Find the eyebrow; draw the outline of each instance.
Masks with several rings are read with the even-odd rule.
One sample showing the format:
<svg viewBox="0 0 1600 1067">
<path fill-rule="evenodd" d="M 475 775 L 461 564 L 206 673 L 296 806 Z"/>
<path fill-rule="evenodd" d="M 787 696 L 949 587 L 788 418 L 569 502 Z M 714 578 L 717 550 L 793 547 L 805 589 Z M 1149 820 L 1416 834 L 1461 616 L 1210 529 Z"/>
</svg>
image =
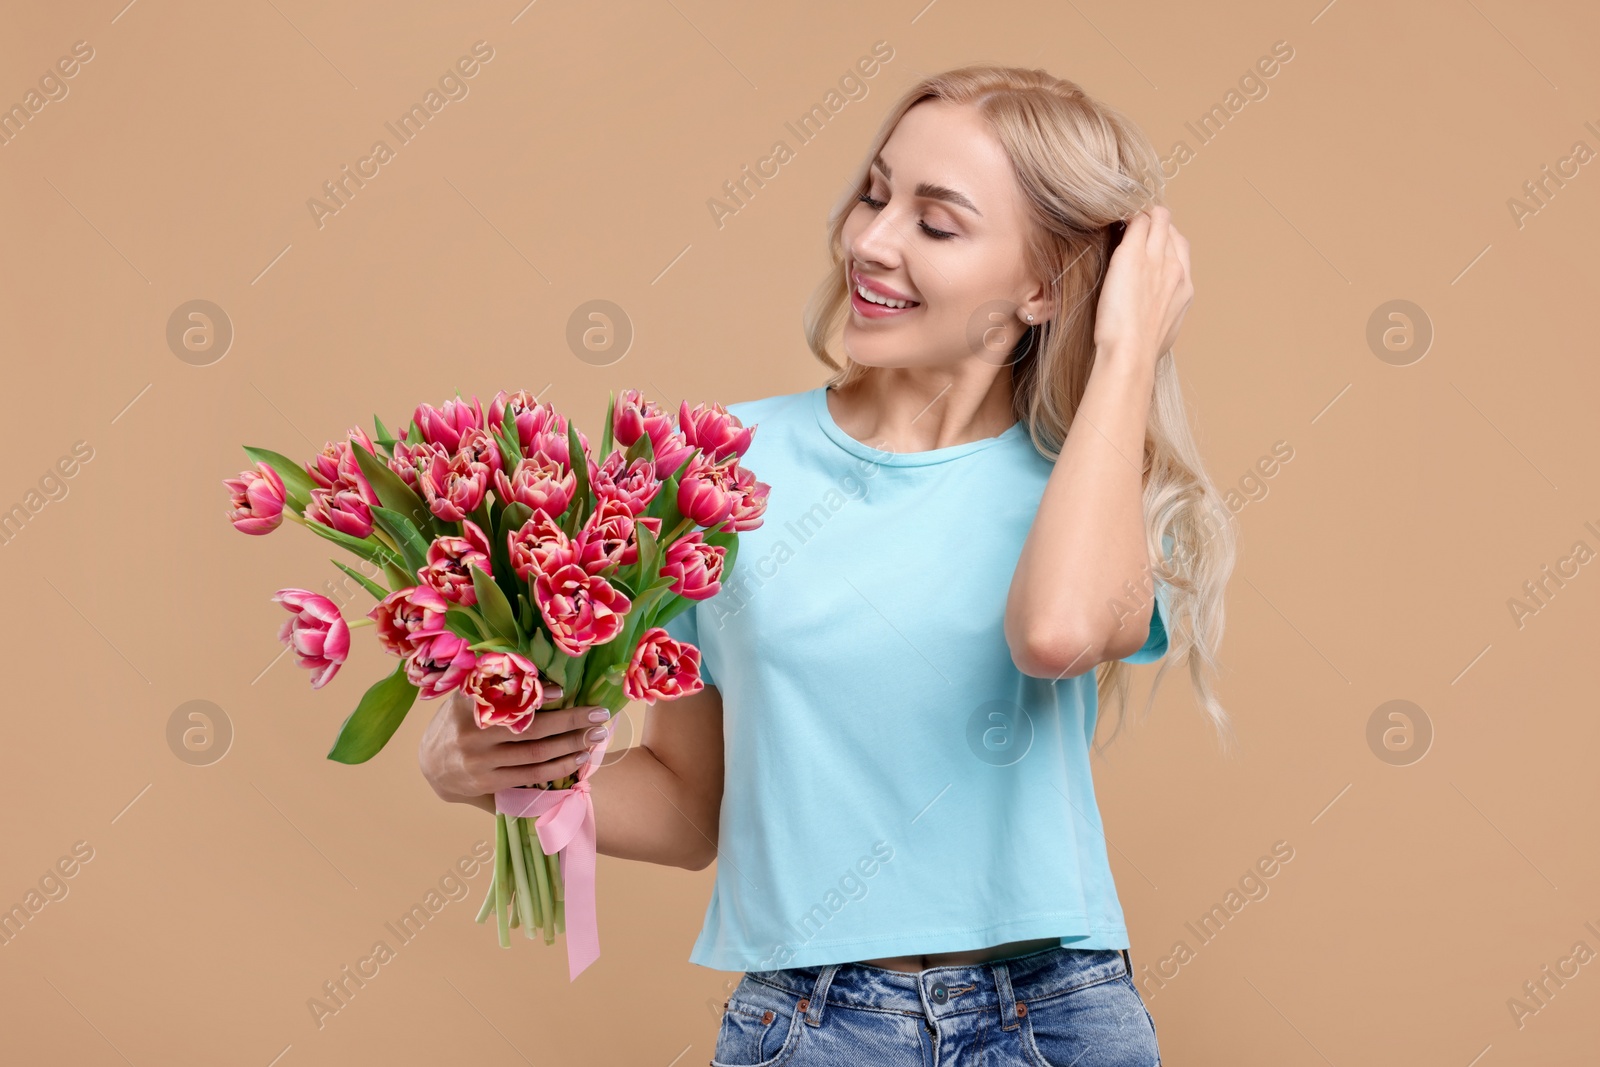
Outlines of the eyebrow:
<svg viewBox="0 0 1600 1067">
<path fill-rule="evenodd" d="M 982 213 L 964 194 L 945 186 L 934 183 L 922 182 L 915 187 L 914 196 L 945 201 L 963 207 L 982 218 Z M 891 169 L 880 156 L 875 158 L 872 165 L 877 167 L 887 180 L 892 178 Z"/>
</svg>

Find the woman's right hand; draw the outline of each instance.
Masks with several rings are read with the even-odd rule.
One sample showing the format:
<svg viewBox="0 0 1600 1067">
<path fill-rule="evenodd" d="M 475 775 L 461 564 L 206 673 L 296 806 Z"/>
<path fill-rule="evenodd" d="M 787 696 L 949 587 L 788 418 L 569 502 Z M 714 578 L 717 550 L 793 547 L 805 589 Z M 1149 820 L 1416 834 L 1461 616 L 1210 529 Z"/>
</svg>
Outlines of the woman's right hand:
<svg viewBox="0 0 1600 1067">
<path fill-rule="evenodd" d="M 475 721 L 472 699 L 458 689 L 443 698 L 420 743 L 419 762 L 423 774 L 440 799 L 492 809 L 494 792 L 516 786 L 541 786 L 575 773 L 589 755 L 589 749 L 611 730 L 609 711 L 605 707 L 587 706 L 536 711 L 530 726 L 520 735 L 501 725 L 480 728 Z"/>
</svg>

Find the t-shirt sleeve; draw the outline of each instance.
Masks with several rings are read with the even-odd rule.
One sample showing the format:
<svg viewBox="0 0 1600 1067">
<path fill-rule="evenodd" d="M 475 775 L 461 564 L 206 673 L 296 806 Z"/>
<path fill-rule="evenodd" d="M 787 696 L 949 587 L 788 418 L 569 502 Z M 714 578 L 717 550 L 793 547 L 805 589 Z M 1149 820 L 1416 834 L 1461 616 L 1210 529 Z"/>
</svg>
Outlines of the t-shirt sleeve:
<svg viewBox="0 0 1600 1067">
<path fill-rule="evenodd" d="M 1152 610 L 1147 638 L 1144 645 L 1136 652 L 1123 658 L 1122 662 L 1137 664 L 1153 662 L 1163 657 L 1167 652 L 1169 645 L 1166 622 L 1170 615 L 1169 602 L 1170 592 L 1166 583 L 1156 580 L 1155 585 L 1155 604 Z"/>
<path fill-rule="evenodd" d="M 700 677 L 705 685 L 712 686 L 716 684 L 709 669 L 705 652 L 698 639 L 697 618 L 698 604 L 692 604 L 662 625 L 673 639 L 693 645 L 700 650 Z"/>
</svg>

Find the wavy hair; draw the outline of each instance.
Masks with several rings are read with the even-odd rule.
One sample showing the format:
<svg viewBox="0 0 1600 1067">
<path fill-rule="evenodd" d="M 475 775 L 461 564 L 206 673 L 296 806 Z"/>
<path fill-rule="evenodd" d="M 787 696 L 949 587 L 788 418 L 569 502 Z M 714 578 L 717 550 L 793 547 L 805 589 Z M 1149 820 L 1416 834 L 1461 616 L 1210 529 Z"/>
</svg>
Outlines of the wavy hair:
<svg viewBox="0 0 1600 1067">
<path fill-rule="evenodd" d="M 830 215 L 828 235 L 832 266 L 811 296 L 804 313 L 806 340 L 816 358 L 835 372 L 827 384 L 845 387 L 871 371 L 841 352 L 842 364 L 829 353 L 828 342 L 843 325 L 850 295 L 841 233 L 860 195 L 870 192 L 870 166 L 907 110 L 929 98 L 975 107 L 1009 158 L 1033 223 L 1023 252 L 1036 276 L 1050 279 L 1055 314 L 1047 322 L 1029 325 L 1011 353 L 1013 412 L 1028 429 L 1035 448 L 1053 463 L 1059 455 L 1094 366 L 1094 318 L 1110 254 L 1109 226 L 1163 200 L 1164 184 L 1158 155 L 1142 131 L 1120 112 L 1089 97 L 1078 84 L 1042 71 L 980 63 L 929 76 L 906 92 L 885 118 L 862 163 Z M 1144 447 L 1142 501 L 1147 545 L 1154 578 L 1167 587 L 1169 648 L 1152 683 L 1146 716 L 1166 670 L 1180 657 L 1186 661 L 1196 701 L 1213 724 L 1225 751 L 1232 738 L 1232 723 L 1212 688 L 1224 625 L 1224 590 L 1236 558 L 1236 533 L 1231 514 L 1206 474 L 1190 426 L 1171 350 L 1158 356 Z M 1116 726 L 1099 750 L 1116 738 L 1125 726 L 1130 664 L 1113 660 L 1096 666 L 1099 704 L 1116 706 Z"/>
</svg>

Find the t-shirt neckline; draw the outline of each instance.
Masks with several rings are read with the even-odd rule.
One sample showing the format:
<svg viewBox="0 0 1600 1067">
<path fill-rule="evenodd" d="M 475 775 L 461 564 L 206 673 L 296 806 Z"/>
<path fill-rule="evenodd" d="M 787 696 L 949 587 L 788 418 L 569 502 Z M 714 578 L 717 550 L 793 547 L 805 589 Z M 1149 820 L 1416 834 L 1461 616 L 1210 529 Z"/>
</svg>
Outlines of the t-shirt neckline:
<svg viewBox="0 0 1600 1067">
<path fill-rule="evenodd" d="M 900 453 L 877 449 L 849 435 L 835 422 L 826 402 L 827 385 L 822 385 L 812 391 L 812 403 L 818 424 L 825 435 L 841 448 L 859 458 L 884 466 L 918 466 L 936 464 L 961 458 L 986 449 L 999 442 L 1013 439 L 1024 434 L 1024 423 L 1019 420 L 998 435 L 951 446 L 916 452 Z"/>
</svg>

